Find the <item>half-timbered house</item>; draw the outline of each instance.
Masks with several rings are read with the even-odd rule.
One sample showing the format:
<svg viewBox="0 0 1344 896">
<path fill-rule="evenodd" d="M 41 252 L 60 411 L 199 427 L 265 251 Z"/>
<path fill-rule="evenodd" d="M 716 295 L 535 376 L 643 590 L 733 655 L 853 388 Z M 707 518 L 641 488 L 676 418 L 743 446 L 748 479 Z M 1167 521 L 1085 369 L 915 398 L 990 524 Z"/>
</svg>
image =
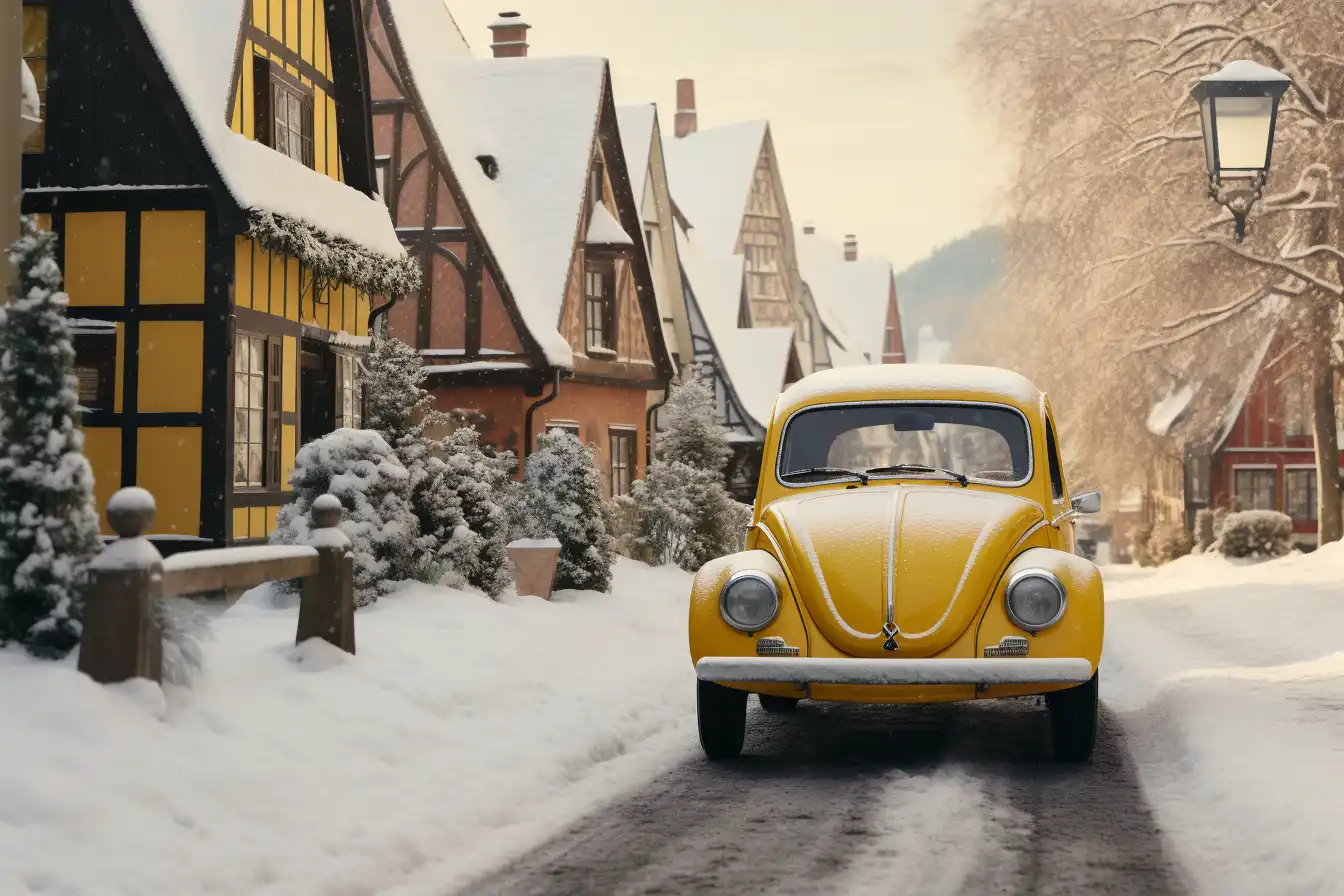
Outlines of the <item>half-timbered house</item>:
<svg viewBox="0 0 1344 896">
<path fill-rule="evenodd" d="M 472 415 L 487 442 L 527 457 L 539 431 L 565 427 L 596 448 L 607 492 L 623 494 L 642 473 L 645 457 L 647 392 L 665 389 L 675 373 L 663 334 L 639 205 L 624 158 L 607 62 L 599 58 L 527 58 L 527 24 L 507 13 L 493 25 L 493 58 L 476 59 L 442 0 L 362 0 L 374 101 L 374 135 L 380 182 L 401 240 L 427 273 L 420 293 L 396 305 L 388 316 L 390 331 L 420 349 L 439 407 Z"/>
<path fill-rule="evenodd" d="M 833 366 L 843 366 L 847 363 L 906 363 L 906 356 L 893 265 L 882 257 L 859 258 L 857 236 L 847 235 L 842 249 L 817 232 L 814 225 L 804 224 L 797 238 L 800 269 L 820 314 L 825 336 L 832 348 Z"/>
<path fill-rule="evenodd" d="M 821 320 L 800 275 L 794 232 L 769 124 L 762 120 L 699 130 L 693 81 L 678 80 L 675 139 L 663 142 L 673 200 L 688 222 L 704 252 L 712 256 L 741 256 L 743 260 L 743 287 L 738 319 L 741 327 L 792 327 L 805 374 L 831 366 Z"/>
<path fill-rule="evenodd" d="M 24 0 L 25 51 L 46 100 L 46 126 L 30 141 L 24 161 L 24 210 L 58 233 L 76 340 L 76 366 L 86 439 L 100 509 L 118 487 L 142 485 L 160 499 L 152 533 L 167 550 L 261 540 L 273 529 L 300 443 L 340 426 L 359 425 L 357 357 L 365 341 L 371 301 L 418 287 L 419 269 L 407 256 L 375 191 L 363 35 L 354 0 Z"/>
</svg>

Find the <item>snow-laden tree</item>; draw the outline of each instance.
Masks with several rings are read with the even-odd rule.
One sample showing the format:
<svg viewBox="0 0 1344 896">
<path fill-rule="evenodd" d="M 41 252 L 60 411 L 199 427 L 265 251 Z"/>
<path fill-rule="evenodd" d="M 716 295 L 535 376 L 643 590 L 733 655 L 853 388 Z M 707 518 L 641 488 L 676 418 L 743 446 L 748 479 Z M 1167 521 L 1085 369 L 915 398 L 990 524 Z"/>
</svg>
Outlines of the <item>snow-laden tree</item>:
<svg viewBox="0 0 1344 896">
<path fill-rule="evenodd" d="M 54 259 L 55 235 L 37 229 L 30 219 L 23 219 L 21 238 L 10 248 L 9 259 L 16 269 L 17 280 L 10 304 L 0 309 L 0 643 L 17 640 L 33 655 L 52 658 L 62 657 L 80 641 L 87 565 L 100 549 L 99 526 L 93 499 L 93 477 L 83 450 L 83 435 L 77 426 L 77 384 L 72 372 L 75 355 L 66 316 L 68 297 L 61 290 L 61 273 Z"/>
<path fill-rule="evenodd" d="M 492 596 L 498 596 L 511 582 L 510 568 L 506 547 L 509 541 L 509 518 L 504 506 L 504 496 L 509 492 L 514 461 L 511 452 L 499 457 L 489 457 L 482 451 L 477 430 L 470 426 L 461 426 L 438 443 L 437 458 L 441 467 L 440 480 L 457 499 L 463 523 L 472 535 L 470 550 L 460 550 L 455 560 L 458 573 L 470 584 Z"/>
<path fill-rule="evenodd" d="M 666 403 L 658 412 L 659 432 L 656 436 L 657 458 L 671 462 L 680 462 L 701 470 L 722 471 L 731 455 L 723 430 L 717 423 L 713 390 L 700 374 L 696 371 L 682 383 L 673 387 Z"/>
<path fill-rule="evenodd" d="M 501 503 L 508 477 L 503 465 L 483 455 L 475 429 L 460 426 L 444 439 L 430 439 L 429 431 L 455 424 L 451 415 L 435 410 L 433 398 L 423 385 L 426 377 L 418 351 L 392 336 L 375 339 L 367 361 L 366 426 L 382 435 L 410 474 L 410 501 L 422 534 L 418 561 L 424 579 L 476 586 L 492 596 L 500 594 L 510 580 L 506 551 L 508 523 Z"/>
<path fill-rule="evenodd" d="M 1202 398 L 1224 405 L 1257 347 L 1276 334 L 1282 349 L 1269 359 L 1276 378 L 1310 397 L 1318 467 L 1320 540 L 1337 541 L 1342 533 L 1333 371 L 1342 357 L 1337 337 L 1344 280 L 1339 180 L 1344 173 L 1344 56 L 1338 49 L 1344 9 L 1336 0 L 1089 0 L 983 0 L 965 51 L 1020 158 L 1013 182 L 1010 271 L 1002 293 L 978 315 L 969 357 L 1021 369 L 1052 393 L 1067 450 L 1092 460 L 1088 473 L 1115 486 L 1135 478 L 1160 449 L 1143 425 L 1149 408 L 1179 382 L 1199 385 Z M 1252 215 L 1246 243 L 1235 241 L 1231 216 L 1209 200 L 1199 116 L 1189 92 L 1198 78 L 1237 58 L 1250 58 L 1289 74 L 1294 84 L 1281 106 L 1270 186 Z"/>
<path fill-rule="evenodd" d="M 345 511 L 340 527 L 353 546 L 356 606 L 366 606 L 392 590 L 397 583 L 418 578 L 425 544 L 419 533 L 419 523 L 411 505 L 411 476 L 381 435 L 374 431 L 341 429 L 306 444 L 296 455 L 296 467 L 290 481 L 295 498 L 281 510 L 277 528 L 269 540 L 282 545 L 309 543 L 313 532 L 309 511 L 316 498 L 328 492 L 339 499 Z M 282 590 L 297 591 L 297 582 L 283 583 Z"/>
<path fill-rule="evenodd" d="M 520 491 L 514 538 L 557 538 L 561 545 L 555 580 L 556 589 L 609 591 L 615 555 L 613 539 L 606 529 L 603 515 L 600 479 L 591 448 L 582 444 L 572 433 L 556 430 L 539 436 L 536 449 L 527 459 Z"/>
<path fill-rule="evenodd" d="M 733 500 L 727 491 L 723 470 L 730 453 L 722 428 L 716 422 L 713 394 L 701 378 L 694 376 L 674 388 L 660 413 L 659 457 L 648 467 L 644 480 L 635 484 L 631 494 L 638 513 L 638 543 L 648 549 L 655 563 L 674 563 L 688 570 L 696 570 L 707 561 L 740 548 L 745 531 L 744 506 Z"/>
</svg>

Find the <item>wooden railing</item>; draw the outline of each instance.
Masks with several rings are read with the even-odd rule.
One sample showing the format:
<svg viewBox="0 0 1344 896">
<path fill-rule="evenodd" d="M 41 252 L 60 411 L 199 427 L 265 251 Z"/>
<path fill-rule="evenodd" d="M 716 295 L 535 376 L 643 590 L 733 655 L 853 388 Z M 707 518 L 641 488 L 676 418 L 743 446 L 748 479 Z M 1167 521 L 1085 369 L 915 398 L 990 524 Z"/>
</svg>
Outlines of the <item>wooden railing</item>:
<svg viewBox="0 0 1344 896">
<path fill-rule="evenodd" d="M 338 529 L 344 510 L 334 495 L 322 495 L 314 501 L 311 512 L 314 534 L 308 546 L 261 546 L 207 550 L 177 554 L 165 560 L 145 535 L 154 519 L 155 503 L 151 493 L 135 487 L 119 490 L 108 502 L 107 519 L 117 536 L 90 565 L 86 609 L 77 668 L 100 683 L 114 683 L 137 677 L 162 680 L 162 636 L 157 601 L 166 598 L 222 591 L 236 592 L 271 581 L 301 579 L 301 593 L 296 644 L 318 636 L 350 653 L 355 653 L 353 583 L 353 562 L 348 538 Z"/>
</svg>

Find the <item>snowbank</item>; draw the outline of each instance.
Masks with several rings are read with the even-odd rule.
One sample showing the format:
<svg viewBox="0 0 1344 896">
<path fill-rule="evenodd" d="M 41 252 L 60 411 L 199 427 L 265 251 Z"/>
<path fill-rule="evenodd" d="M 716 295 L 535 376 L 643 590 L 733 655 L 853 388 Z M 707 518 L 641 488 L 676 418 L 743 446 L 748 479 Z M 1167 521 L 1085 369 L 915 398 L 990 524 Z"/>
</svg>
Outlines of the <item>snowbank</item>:
<svg viewBox="0 0 1344 896">
<path fill-rule="evenodd" d="M 258 894 L 442 893 L 628 787 L 638 786 L 687 755 L 694 744 L 694 677 L 684 643 L 689 574 L 620 560 L 613 595 L 561 592 L 553 602 L 515 597 L 496 603 L 480 595 L 421 587 L 390 596 L 357 616 L 358 656 L 351 657 L 319 641 L 293 648 L 295 609 L 274 607 L 256 590 L 216 621 L 203 677 L 191 691 L 137 682 L 105 689 L 75 672 L 73 663 L 39 664 L 14 651 L 0 651 L 0 714 L 5 722 L 0 784 L 0 893 L 122 894 L 167 893 Z"/>
<path fill-rule="evenodd" d="M 1344 588 L 1344 546 L 1334 545 L 1313 553 L 1257 564 L 1209 555 L 1187 557 L 1153 572 L 1108 569 L 1107 653 L 1103 661 L 1103 700 L 1122 720 L 1140 778 L 1174 852 L 1200 893 L 1335 893 L 1344 874 L 1344 778 L 1338 771 L 1344 746 Z"/>
</svg>

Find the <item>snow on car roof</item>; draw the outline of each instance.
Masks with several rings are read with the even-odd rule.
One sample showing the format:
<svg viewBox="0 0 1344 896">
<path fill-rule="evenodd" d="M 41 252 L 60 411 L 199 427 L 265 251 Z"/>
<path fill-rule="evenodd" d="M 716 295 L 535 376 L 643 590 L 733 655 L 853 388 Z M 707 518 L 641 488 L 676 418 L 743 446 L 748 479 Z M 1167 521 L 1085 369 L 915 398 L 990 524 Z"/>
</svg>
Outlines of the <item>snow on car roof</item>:
<svg viewBox="0 0 1344 896">
<path fill-rule="evenodd" d="M 230 129 L 228 106 L 244 9 L 251 0 L 213 0 L 204 3 L 179 0 L 132 0 L 132 5 L 226 188 L 241 208 L 262 210 L 299 219 L 336 236 L 344 237 L 372 252 L 399 259 L 405 255 L 388 213 L 385 203 L 301 164 L 263 144 L 250 140 Z"/>
<path fill-rule="evenodd" d="M 809 405 L 834 400 L 840 396 L 868 399 L 906 398 L 989 401 L 1009 404 L 1031 414 L 1039 412 L 1042 392 L 1022 375 L 999 368 L 965 365 L 927 364 L 914 363 L 855 366 L 821 371 L 802 378 L 780 396 L 779 409 L 781 413 Z"/>
<path fill-rule="evenodd" d="M 596 57 L 478 59 L 472 55 L 443 0 L 389 0 L 390 19 L 407 57 L 413 81 L 468 204 L 503 271 L 526 326 L 553 365 L 572 366 L 572 349 L 558 330 L 578 230 L 607 73 L 607 60 Z M 492 179 L 478 160 L 492 155 L 498 169 Z"/>
</svg>

